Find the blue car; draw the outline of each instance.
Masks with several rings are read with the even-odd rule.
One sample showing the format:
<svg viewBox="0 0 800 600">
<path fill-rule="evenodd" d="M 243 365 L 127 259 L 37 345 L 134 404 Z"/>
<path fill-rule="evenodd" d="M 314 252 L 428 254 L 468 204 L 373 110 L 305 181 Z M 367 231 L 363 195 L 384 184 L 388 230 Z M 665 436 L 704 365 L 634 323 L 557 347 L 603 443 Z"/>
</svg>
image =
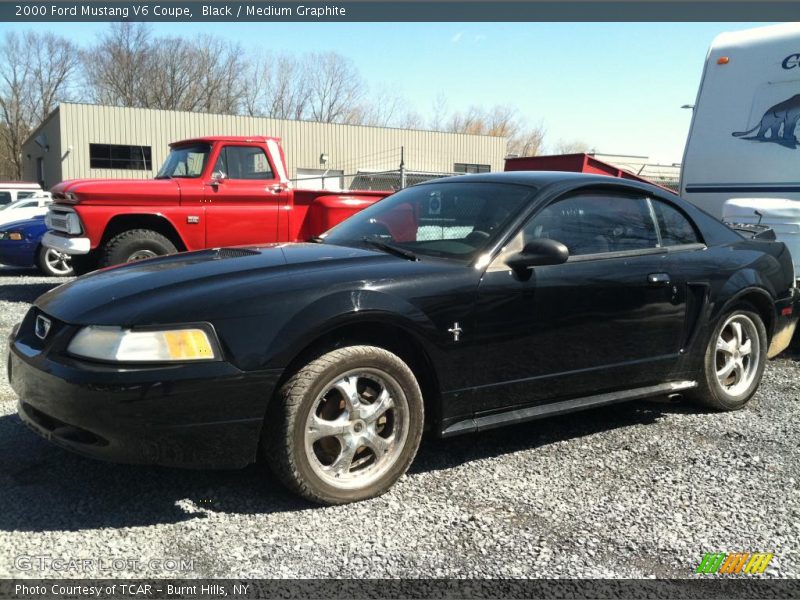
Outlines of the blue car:
<svg viewBox="0 0 800 600">
<path fill-rule="evenodd" d="M 5 265 L 24 267 L 38 267 L 44 274 L 54 276 L 70 276 L 74 274 L 69 255 L 41 246 L 41 240 L 47 229 L 43 215 L 29 219 L 0 225 L 0 264 Z"/>
</svg>

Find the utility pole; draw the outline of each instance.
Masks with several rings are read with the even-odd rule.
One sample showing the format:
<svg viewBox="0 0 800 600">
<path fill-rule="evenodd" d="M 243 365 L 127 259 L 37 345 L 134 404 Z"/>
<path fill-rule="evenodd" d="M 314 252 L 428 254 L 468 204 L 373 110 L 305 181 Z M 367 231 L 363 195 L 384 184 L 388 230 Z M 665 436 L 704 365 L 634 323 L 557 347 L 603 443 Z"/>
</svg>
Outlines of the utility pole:
<svg viewBox="0 0 800 600">
<path fill-rule="evenodd" d="M 399 168 L 400 170 L 400 189 L 405 189 L 406 185 L 406 174 L 404 158 L 404 146 L 401 146 L 400 160 L 400 164 Z"/>
</svg>

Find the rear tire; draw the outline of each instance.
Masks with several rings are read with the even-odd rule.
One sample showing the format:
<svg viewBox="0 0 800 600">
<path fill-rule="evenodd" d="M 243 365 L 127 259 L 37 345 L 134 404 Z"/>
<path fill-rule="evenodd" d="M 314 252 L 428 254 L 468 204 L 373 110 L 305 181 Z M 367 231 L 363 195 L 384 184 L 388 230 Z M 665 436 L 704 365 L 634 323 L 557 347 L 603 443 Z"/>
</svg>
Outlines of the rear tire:
<svg viewBox="0 0 800 600">
<path fill-rule="evenodd" d="M 176 253 L 177 249 L 169 239 L 157 232 L 145 229 L 132 229 L 121 233 L 110 239 L 104 246 L 100 262 L 100 266 L 104 267 Z"/>
<path fill-rule="evenodd" d="M 748 305 L 743 305 L 732 310 L 722 317 L 711 335 L 707 344 L 699 387 L 688 394 L 691 399 L 703 405 L 717 410 L 730 411 L 743 408 L 755 394 L 760 383 L 765 365 L 768 347 L 766 328 L 760 315 Z"/>
<path fill-rule="evenodd" d="M 71 256 L 53 249 L 41 246 L 37 253 L 37 267 L 46 275 L 56 277 L 65 277 L 74 275 L 74 271 L 71 262 Z"/>
<path fill-rule="evenodd" d="M 370 346 L 351 346 L 332 351 L 312 361 L 297 371 L 280 389 L 270 404 L 265 425 L 264 457 L 272 470 L 285 485 L 308 500 L 323 504 L 342 504 L 374 497 L 384 493 L 406 472 L 418 449 L 423 427 L 423 404 L 421 391 L 413 373 L 399 357 L 381 348 Z"/>
</svg>

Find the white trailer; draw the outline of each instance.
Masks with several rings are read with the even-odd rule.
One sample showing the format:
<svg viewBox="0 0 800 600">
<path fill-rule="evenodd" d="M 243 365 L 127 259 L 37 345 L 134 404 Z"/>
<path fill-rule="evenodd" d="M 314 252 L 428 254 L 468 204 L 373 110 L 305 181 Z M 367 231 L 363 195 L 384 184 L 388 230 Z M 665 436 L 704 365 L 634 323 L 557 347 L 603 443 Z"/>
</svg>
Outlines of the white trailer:
<svg viewBox="0 0 800 600">
<path fill-rule="evenodd" d="M 778 239 L 786 243 L 794 257 L 798 276 L 800 264 L 800 146 L 798 124 L 800 117 L 800 24 L 792 23 L 721 34 L 714 39 L 709 51 L 695 104 L 683 162 L 680 186 L 681 195 L 718 218 L 731 222 L 764 224 L 773 227 Z"/>
</svg>

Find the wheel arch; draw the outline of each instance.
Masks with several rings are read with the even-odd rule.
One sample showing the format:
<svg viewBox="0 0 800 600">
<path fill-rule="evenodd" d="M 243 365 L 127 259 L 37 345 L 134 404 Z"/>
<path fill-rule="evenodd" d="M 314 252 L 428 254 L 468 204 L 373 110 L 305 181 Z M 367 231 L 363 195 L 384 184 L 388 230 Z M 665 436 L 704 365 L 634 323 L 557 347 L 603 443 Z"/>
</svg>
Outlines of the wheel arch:
<svg viewBox="0 0 800 600">
<path fill-rule="evenodd" d="M 308 363 L 321 355 L 338 348 L 353 345 L 369 345 L 379 347 L 394 353 L 406 363 L 417 378 L 423 397 L 426 428 L 441 419 L 441 400 L 439 382 L 431 355 L 421 337 L 408 326 L 387 315 L 371 314 L 369 315 L 348 315 L 335 321 L 320 329 L 301 346 L 295 348 L 289 353 L 287 365 L 283 375 L 275 389 L 278 390 L 291 375 Z"/>
<path fill-rule="evenodd" d="M 116 215 L 109 220 L 103 232 L 100 246 L 104 246 L 110 240 L 122 232 L 134 229 L 148 229 L 157 232 L 170 240 L 179 252 L 188 250 L 185 242 L 172 222 L 162 214 L 152 214 L 132 213 Z"/>
<path fill-rule="evenodd" d="M 743 303 L 750 304 L 756 311 L 762 319 L 767 333 L 767 338 L 768 344 L 772 339 L 776 318 L 774 304 L 774 300 L 767 290 L 755 286 L 751 286 L 741 290 L 725 302 L 721 308 L 717 313 L 715 321 L 715 325 L 734 307 Z"/>
</svg>

